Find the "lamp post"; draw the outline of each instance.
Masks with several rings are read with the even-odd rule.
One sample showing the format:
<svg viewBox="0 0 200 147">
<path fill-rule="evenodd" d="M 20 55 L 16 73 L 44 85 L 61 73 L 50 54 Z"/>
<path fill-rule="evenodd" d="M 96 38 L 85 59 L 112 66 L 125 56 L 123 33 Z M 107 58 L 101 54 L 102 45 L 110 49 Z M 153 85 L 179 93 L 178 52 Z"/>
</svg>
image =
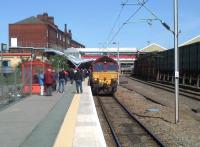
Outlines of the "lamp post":
<svg viewBox="0 0 200 147">
<path fill-rule="evenodd" d="M 113 42 L 113 44 L 117 44 L 117 56 L 118 70 L 118 86 L 119 84 L 119 74 L 121 73 L 121 69 L 119 57 L 119 42 L 115 43 L 117 42 Z"/>
<path fill-rule="evenodd" d="M 33 72 L 32 74 L 33 70 L 32 68 L 33 68 L 32 62 L 33 62 L 34 53 L 33 52 L 33 48 L 31 48 L 31 64 L 30 69 L 31 75 L 30 73 L 31 78 L 30 79 L 30 95 L 32 95 L 32 90 L 33 86 L 32 88 L 33 82 L 33 74 L 32 76 Z"/>
</svg>

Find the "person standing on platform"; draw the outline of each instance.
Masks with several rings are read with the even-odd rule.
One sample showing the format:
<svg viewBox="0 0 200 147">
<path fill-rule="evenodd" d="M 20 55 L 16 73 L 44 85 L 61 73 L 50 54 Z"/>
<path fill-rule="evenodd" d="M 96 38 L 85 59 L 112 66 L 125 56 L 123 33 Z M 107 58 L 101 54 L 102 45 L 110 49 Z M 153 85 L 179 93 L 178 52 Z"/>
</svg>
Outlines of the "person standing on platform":
<svg viewBox="0 0 200 147">
<path fill-rule="evenodd" d="M 46 96 L 52 96 L 52 91 L 53 79 L 53 75 L 51 69 L 47 69 L 47 70 L 44 75 L 44 80 L 46 88 Z"/>
<path fill-rule="evenodd" d="M 52 71 L 53 77 L 53 83 L 52 87 L 53 91 L 57 91 L 58 87 L 57 84 L 58 86 L 58 73 L 54 70 Z"/>
<path fill-rule="evenodd" d="M 38 78 L 40 86 L 40 95 L 43 96 L 44 94 L 44 75 L 42 71 L 41 70 L 38 76 Z"/>
<path fill-rule="evenodd" d="M 65 86 L 67 84 L 68 76 L 68 71 L 66 70 L 64 70 L 65 78 L 64 77 L 65 81 Z"/>
<path fill-rule="evenodd" d="M 73 68 L 70 68 L 69 72 L 69 76 L 71 83 L 72 84 L 73 84 L 74 78 L 74 73 L 75 75 Z"/>
<path fill-rule="evenodd" d="M 59 92 L 59 72 L 58 70 L 55 74 L 55 78 L 54 76 L 56 83 L 56 92 Z"/>
<path fill-rule="evenodd" d="M 79 93 L 79 90 L 80 88 L 80 92 L 83 93 L 82 85 L 83 77 L 82 71 L 78 68 L 76 70 L 78 71 L 76 72 L 74 77 L 76 86 L 77 93 Z"/>
<path fill-rule="evenodd" d="M 62 93 L 64 92 L 65 78 L 64 68 L 63 70 L 59 72 L 59 92 Z"/>
</svg>

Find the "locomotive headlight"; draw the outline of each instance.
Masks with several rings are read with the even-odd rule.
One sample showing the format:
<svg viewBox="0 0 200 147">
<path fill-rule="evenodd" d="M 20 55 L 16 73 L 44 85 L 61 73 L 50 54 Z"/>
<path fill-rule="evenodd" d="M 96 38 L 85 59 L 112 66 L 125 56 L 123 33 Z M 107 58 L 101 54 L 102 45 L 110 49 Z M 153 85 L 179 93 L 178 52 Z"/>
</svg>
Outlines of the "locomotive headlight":
<svg viewBox="0 0 200 147">
<path fill-rule="evenodd" d="M 94 78 L 93 81 L 94 84 L 98 84 L 99 83 L 99 79 L 98 78 Z"/>
<path fill-rule="evenodd" d="M 99 79 L 98 78 L 94 78 L 94 81 L 99 81 Z"/>
</svg>

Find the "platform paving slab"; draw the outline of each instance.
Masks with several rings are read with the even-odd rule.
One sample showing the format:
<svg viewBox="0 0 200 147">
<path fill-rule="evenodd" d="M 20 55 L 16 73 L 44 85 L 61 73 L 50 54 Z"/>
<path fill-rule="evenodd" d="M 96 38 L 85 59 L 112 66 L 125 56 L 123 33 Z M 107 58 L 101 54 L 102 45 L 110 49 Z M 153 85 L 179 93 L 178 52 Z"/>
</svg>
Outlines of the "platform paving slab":
<svg viewBox="0 0 200 147">
<path fill-rule="evenodd" d="M 87 82 L 84 82 L 83 85 L 83 93 L 80 94 L 80 103 L 76 121 L 76 125 L 75 130 L 73 142 L 73 147 L 106 147 L 105 138 L 104 140 L 103 132 L 101 128 L 99 120 L 97 114 L 90 86 L 87 86 Z"/>
<path fill-rule="evenodd" d="M 58 134 L 60 128 L 63 122 L 65 115 L 66 114 L 71 103 L 73 97 L 75 93 L 75 86 L 69 84 L 66 89 L 65 92 L 59 100 L 57 104 L 53 107 L 46 117 L 39 123 L 31 133 L 20 146 L 21 147 L 52 147 Z"/>
<path fill-rule="evenodd" d="M 67 85 L 66 88 L 66 93 L 62 94 L 54 92 L 52 96 L 43 96 L 33 95 L 18 102 L 0 111 L 0 147 L 11 147 L 26 146 L 26 144 L 30 145 L 32 140 L 37 141 L 32 144 L 38 147 L 37 143 L 44 139 L 45 140 L 43 136 L 49 136 L 49 133 L 52 138 L 51 132 L 56 133 L 56 130 L 62 121 L 63 117 L 63 113 L 67 111 L 67 108 L 70 103 L 72 97 L 73 97 L 75 85 Z M 52 120 L 53 122 L 59 125 L 53 125 L 47 120 Z M 35 133 L 41 134 L 39 138 L 39 136 L 34 139 Z M 47 131 L 35 131 L 40 129 L 38 128 L 42 128 Z M 46 138 L 46 141 L 51 141 Z M 49 129 L 50 128 L 54 128 L 53 130 Z M 60 114 L 59 111 L 63 111 Z M 57 116 L 54 118 L 55 114 Z M 40 147 L 45 147 L 44 145 Z M 60 109 L 66 110 L 64 111 Z"/>
</svg>

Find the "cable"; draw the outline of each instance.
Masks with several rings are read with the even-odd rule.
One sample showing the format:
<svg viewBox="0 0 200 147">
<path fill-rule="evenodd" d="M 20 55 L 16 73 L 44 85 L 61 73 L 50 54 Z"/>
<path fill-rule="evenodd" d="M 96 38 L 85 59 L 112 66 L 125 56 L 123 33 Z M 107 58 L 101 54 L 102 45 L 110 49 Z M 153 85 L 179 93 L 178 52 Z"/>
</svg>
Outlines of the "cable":
<svg viewBox="0 0 200 147">
<path fill-rule="evenodd" d="M 147 7 L 148 6 L 143 5 L 144 2 L 142 2 L 139 0 L 137 0 L 139 4 L 143 7 L 153 16 L 160 21 L 162 21 L 154 12 Z"/>
<path fill-rule="evenodd" d="M 106 40 L 109 40 L 110 37 L 118 21 L 119 20 L 124 7 L 125 6 L 122 6 L 119 14 L 117 17 L 117 18 L 114 23 L 112 28 L 108 35 L 107 39 Z M 106 41 L 106 42 L 107 42 L 108 41 Z"/>
<path fill-rule="evenodd" d="M 107 43 L 107 39 L 108 41 L 110 37 L 113 32 L 114 29 L 118 21 L 119 20 L 122 13 L 124 9 L 124 7 L 128 2 L 128 0 L 125 1 L 127 2 L 124 2 L 123 1 L 122 6 L 118 15 L 115 21 L 114 22 L 114 23 L 111 30 L 108 35 L 106 40 L 105 43 Z"/>
<path fill-rule="evenodd" d="M 112 38 L 109 42 L 108 45 L 112 43 L 112 42 L 121 30 L 124 26 L 124 24 L 125 26 L 127 22 L 131 20 L 129 19 L 132 19 L 139 11 L 148 1 L 149 0 L 146 0 L 146 2 L 145 0 L 143 4 L 140 3 L 140 7 L 137 9 L 136 10 L 123 24 L 119 27 L 118 31 L 114 34 Z"/>
<path fill-rule="evenodd" d="M 168 30 L 174 34 L 174 32 L 173 32 L 168 24 L 157 16 L 152 10 L 147 7 L 148 6 L 142 5 L 144 4 L 139 1 L 141 0 L 137 0 L 139 4 L 143 7 L 153 16 L 154 16 L 156 20 L 160 21 L 161 24 Z"/>
</svg>

